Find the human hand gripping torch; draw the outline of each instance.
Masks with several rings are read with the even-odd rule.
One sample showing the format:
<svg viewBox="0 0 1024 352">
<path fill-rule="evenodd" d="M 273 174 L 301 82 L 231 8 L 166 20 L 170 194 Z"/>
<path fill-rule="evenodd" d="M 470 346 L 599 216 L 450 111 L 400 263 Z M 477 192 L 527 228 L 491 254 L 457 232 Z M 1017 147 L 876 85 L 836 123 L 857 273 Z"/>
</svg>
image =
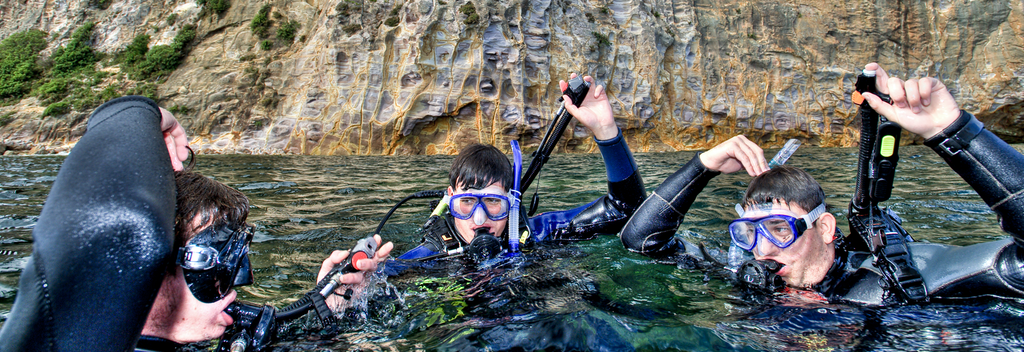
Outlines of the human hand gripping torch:
<svg viewBox="0 0 1024 352">
<path fill-rule="evenodd" d="M 343 275 L 360 271 L 363 269 L 358 266 L 358 262 L 364 259 L 372 258 L 377 249 L 378 244 L 374 238 L 371 236 L 359 240 L 355 246 L 351 249 L 348 257 L 345 261 L 334 268 L 325 278 L 329 280 L 319 293 L 324 297 L 329 297 L 337 287 L 341 285 L 341 279 Z M 350 293 L 345 295 L 350 296 Z M 351 297 L 344 297 L 348 299 Z"/>
<path fill-rule="evenodd" d="M 343 263 L 336 266 L 320 281 L 316 287 L 301 298 L 284 309 L 278 310 L 268 305 L 260 306 L 234 301 L 224 310 L 236 321 L 222 337 L 217 350 L 224 352 L 260 351 L 274 339 L 278 323 L 294 319 L 301 316 L 311 309 L 315 309 L 325 327 L 334 325 L 336 319 L 325 301 L 341 283 L 342 275 L 361 271 L 358 262 L 363 259 L 372 258 L 376 252 L 379 243 L 371 236 L 359 240 Z M 351 289 L 343 297 L 350 300 Z"/>
</svg>

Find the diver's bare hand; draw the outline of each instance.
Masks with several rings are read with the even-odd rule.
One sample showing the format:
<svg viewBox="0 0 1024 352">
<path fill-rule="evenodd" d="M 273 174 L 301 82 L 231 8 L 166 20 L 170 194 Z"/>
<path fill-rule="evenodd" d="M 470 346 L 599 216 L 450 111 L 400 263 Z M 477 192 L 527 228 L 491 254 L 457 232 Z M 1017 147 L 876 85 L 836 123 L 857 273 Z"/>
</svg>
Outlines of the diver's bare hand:
<svg viewBox="0 0 1024 352">
<path fill-rule="evenodd" d="M 894 77 L 889 77 L 882 67 L 876 63 L 871 63 L 865 66 L 865 70 L 876 70 L 876 87 L 880 93 L 889 94 L 892 100 L 892 104 L 887 104 L 875 95 L 870 93 L 865 93 L 864 97 L 873 109 L 888 119 L 897 123 L 907 130 L 926 138 L 934 136 L 954 122 L 961 115 L 957 104 L 945 85 L 940 81 L 931 77 L 903 81 Z"/>
<path fill-rule="evenodd" d="M 388 242 L 380 246 L 382 239 L 379 235 L 373 235 L 379 246 L 376 252 L 372 258 L 363 259 L 355 263 L 357 267 L 361 268 L 361 272 L 350 273 L 343 275 L 340 281 L 341 284 L 348 284 L 355 285 L 363 282 L 366 273 L 375 271 L 378 264 L 386 260 L 394 246 L 392 242 Z M 336 250 L 326 259 L 323 262 L 317 277 L 317 282 L 321 281 L 334 267 L 341 264 L 350 255 L 349 251 Z"/>
<path fill-rule="evenodd" d="M 765 159 L 763 151 L 760 147 L 742 135 L 737 135 L 707 151 L 701 154 L 699 158 L 702 164 L 708 169 L 725 173 L 730 173 L 742 170 L 746 170 L 750 176 L 756 176 L 768 170 L 767 162 Z"/>
<path fill-rule="evenodd" d="M 178 171 L 183 170 L 183 161 L 187 160 L 189 153 L 187 148 L 188 142 L 186 134 L 183 128 L 170 111 L 163 108 L 159 108 L 161 115 L 161 129 L 167 147 L 173 170 Z"/>
<path fill-rule="evenodd" d="M 603 86 L 594 84 L 594 79 L 590 76 L 584 76 L 583 79 L 592 85 L 586 98 L 578 108 L 571 101 L 567 95 L 563 95 L 563 103 L 566 110 L 571 114 L 582 124 L 590 130 L 598 140 L 609 140 L 615 138 L 618 134 L 618 128 L 614 120 L 612 108 L 605 90 Z M 568 86 L 568 82 L 559 80 L 559 87 L 561 91 L 565 91 Z M 578 75 L 572 72 L 570 79 L 574 78 Z"/>
</svg>

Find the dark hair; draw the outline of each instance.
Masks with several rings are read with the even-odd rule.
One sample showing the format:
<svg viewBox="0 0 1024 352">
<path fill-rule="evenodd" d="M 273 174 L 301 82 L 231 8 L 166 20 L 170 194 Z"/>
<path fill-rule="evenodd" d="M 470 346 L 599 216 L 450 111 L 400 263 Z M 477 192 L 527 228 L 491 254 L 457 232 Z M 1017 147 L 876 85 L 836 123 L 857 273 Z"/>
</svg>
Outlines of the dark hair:
<svg viewBox="0 0 1024 352">
<path fill-rule="evenodd" d="M 449 182 L 452 189 L 457 189 L 460 183 L 467 189 L 482 189 L 495 182 L 500 182 L 507 192 L 513 185 L 514 172 L 510 163 L 505 155 L 493 146 L 481 144 L 472 144 L 462 149 L 459 154 L 453 161 L 449 174 Z"/>
<path fill-rule="evenodd" d="M 774 168 L 754 178 L 749 185 L 743 199 L 743 205 L 753 204 L 768 203 L 775 201 L 783 201 L 789 204 L 795 204 L 807 211 L 811 211 L 817 206 L 824 202 L 825 195 L 819 183 L 807 172 L 797 168 L 783 165 Z"/>
<path fill-rule="evenodd" d="M 193 225 L 193 219 L 199 218 L 199 227 L 214 226 L 219 226 L 227 224 L 235 224 L 240 225 L 244 223 L 249 213 L 249 199 L 239 191 L 195 172 L 175 172 L 175 179 L 177 190 L 175 225 L 175 250 L 185 245 L 196 233 L 196 229 Z"/>
</svg>

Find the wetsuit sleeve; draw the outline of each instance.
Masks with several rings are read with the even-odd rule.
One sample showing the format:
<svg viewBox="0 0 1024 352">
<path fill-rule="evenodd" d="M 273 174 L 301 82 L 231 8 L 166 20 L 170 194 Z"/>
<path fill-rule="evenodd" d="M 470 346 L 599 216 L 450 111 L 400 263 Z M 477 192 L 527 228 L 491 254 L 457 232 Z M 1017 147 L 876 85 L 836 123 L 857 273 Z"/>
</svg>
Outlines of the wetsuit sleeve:
<svg viewBox="0 0 1024 352">
<path fill-rule="evenodd" d="M 530 219 L 530 225 L 534 232 L 534 239 L 538 241 L 548 241 L 552 240 L 573 241 L 592 239 L 600 234 L 613 234 L 619 231 L 647 195 L 634 158 L 620 131 L 617 136 L 609 140 L 596 140 L 604 160 L 608 182 L 608 193 L 589 204 L 566 211 L 544 213 Z"/>
<path fill-rule="evenodd" d="M 939 154 L 979 195 L 994 212 L 998 215 L 1002 229 L 1013 236 L 1018 246 L 1024 248 L 1024 190 L 1024 177 L 1021 173 L 1024 168 L 1024 155 L 983 127 L 982 123 L 969 113 L 962 111 L 960 117 L 940 133 L 924 142 Z"/>
<path fill-rule="evenodd" d="M 696 197 L 712 178 L 721 173 L 707 169 L 700 161 L 699 154 L 663 182 L 642 204 L 628 221 L 620 234 L 623 244 L 628 250 L 655 257 L 663 257 L 687 251 L 687 247 L 675 234 L 689 208 L 693 203 Z"/>
<path fill-rule="evenodd" d="M 134 348 L 167 269 L 171 252 L 175 204 L 175 188 L 170 161 L 160 128 L 160 113 L 154 101 L 141 97 L 123 97 L 111 101 L 96 109 L 90 118 L 87 131 L 72 150 L 60 168 L 33 232 L 33 252 L 20 278 L 16 301 L 0 335 L 0 350 L 124 351 Z"/>
</svg>

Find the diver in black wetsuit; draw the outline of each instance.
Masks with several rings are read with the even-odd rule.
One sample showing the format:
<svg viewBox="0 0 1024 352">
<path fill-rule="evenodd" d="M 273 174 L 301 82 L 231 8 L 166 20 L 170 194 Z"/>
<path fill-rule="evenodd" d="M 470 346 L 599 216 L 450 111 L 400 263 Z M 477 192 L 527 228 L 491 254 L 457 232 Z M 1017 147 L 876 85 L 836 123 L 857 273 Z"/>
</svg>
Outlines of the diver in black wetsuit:
<svg viewBox="0 0 1024 352">
<path fill-rule="evenodd" d="M 464 148 L 453 162 L 449 175 L 450 184 L 439 208 L 448 210 L 437 211 L 424 227 L 424 237 L 421 245 L 406 252 L 399 259 L 437 258 L 471 252 L 487 252 L 487 258 L 501 249 L 509 249 L 509 223 L 514 207 L 509 206 L 515 199 L 516 172 L 505 156 L 496 147 L 477 144 Z M 523 216 L 519 228 L 523 229 L 518 244 L 547 241 L 574 241 L 591 239 L 600 234 L 613 234 L 618 232 L 646 195 L 637 166 L 627 145 L 613 118 L 611 106 L 602 86 L 596 86 L 578 108 L 567 95 L 564 99 L 564 108 L 593 133 L 605 162 L 609 192 L 591 203 L 569 210 L 544 213 L 528 219 Z M 565 92 L 568 84 L 562 80 L 559 87 Z M 593 82 L 589 76 L 583 80 Z"/>
<path fill-rule="evenodd" d="M 944 85 L 934 78 L 903 80 L 889 78 L 877 64 L 871 63 L 865 70 L 877 72 L 874 82 L 878 92 L 891 95 L 892 104 L 886 103 L 875 94 L 865 93 L 864 98 L 875 111 L 909 131 L 926 137 L 925 142 L 971 185 L 1000 218 L 1000 226 L 1013 238 L 963 247 L 928 243 L 910 242 L 901 247 L 901 229 L 885 233 L 887 246 L 857 245 L 858 238 L 842 238 L 836 229 L 834 216 L 824 210 L 824 194 L 818 184 L 804 171 L 789 167 L 779 167 L 768 170 L 762 150 L 744 137 L 738 136 L 697 156 L 671 176 L 643 203 L 621 232 L 621 238 L 627 249 L 667 261 L 702 267 L 713 266 L 698 247 L 674 236 L 685 214 L 701 190 L 715 175 L 743 170 L 754 176 L 738 210 L 740 218 L 732 222 L 729 229 L 734 245 L 752 252 L 756 260 L 748 262 L 739 269 L 739 280 L 770 291 L 786 290 L 796 293 L 814 293 L 824 300 L 876 306 L 925 301 L 970 299 L 988 297 L 1024 297 L 1024 178 L 1019 174 L 1024 168 L 1024 156 L 988 131 L 971 114 L 961 111 Z M 898 218 L 886 212 L 871 221 L 870 226 L 898 224 Z"/>
<path fill-rule="evenodd" d="M 88 123 L 88 129 L 62 165 L 35 228 L 33 254 L 20 279 L 16 301 L 0 335 L 0 351 L 50 350 L 59 351 L 124 351 L 136 347 L 161 350 L 172 349 L 179 343 L 202 341 L 220 335 L 231 322 L 223 308 L 236 297 L 232 287 L 252 282 L 247 253 L 253 230 L 244 223 L 249 208 L 245 196 L 227 186 L 194 173 L 177 173 L 188 154 L 185 132 L 171 114 L 147 98 L 132 96 L 111 100 L 95 110 Z M 360 261 L 362 270 L 373 270 L 392 247 L 387 244 L 375 253 L 382 255 Z M 335 251 L 321 269 L 321 277 L 346 258 L 347 252 Z M 341 276 L 341 283 L 352 284 L 362 281 L 362 272 Z M 180 210 L 176 212 L 175 180 Z M 140 341 L 140 332 L 149 335 Z"/>
</svg>

